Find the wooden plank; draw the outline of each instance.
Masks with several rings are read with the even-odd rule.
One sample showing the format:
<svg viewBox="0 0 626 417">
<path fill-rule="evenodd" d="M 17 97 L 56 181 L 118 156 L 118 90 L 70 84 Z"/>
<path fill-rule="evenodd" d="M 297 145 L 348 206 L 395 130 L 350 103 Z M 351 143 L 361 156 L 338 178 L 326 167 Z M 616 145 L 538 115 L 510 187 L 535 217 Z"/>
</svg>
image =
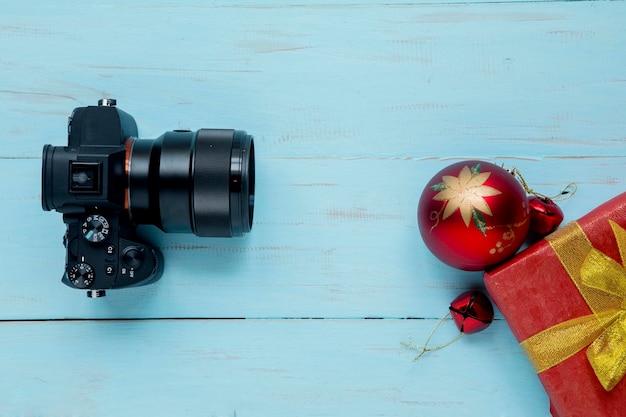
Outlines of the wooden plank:
<svg viewBox="0 0 626 417">
<path fill-rule="evenodd" d="M 137 119 L 143 136 L 154 138 L 166 130 L 182 127 L 230 127 L 246 129 L 257 136 L 260 154 L 270 157 L 445 157 L 465 155 L 480 156 L 611 155 L 615 145 L 624 141 L 625 62 L 626 8 L 622 2 L 497 3 L 382 6 L 376 3 L 330 7 L 213 7 L 202 2 L 149 8 L 145 3 L 119 2 L 77 5 L 63 3 L 5 7 L 0 18 L 0 41 L 9 53 L 4 54 L 0 66 L 2 108 L 0 118 L 9 121 L 1 155 L 38 157 L 43 143 L 63 144 L 66 118 L 75 106 L 93 104 L 102 96 L 112 96 Z"/>
<path fill-rule="evenodd" d="M 181 234 L 165 234 L 153 228 L 143 227 L 141 233 L 163 251 L 166 265 L 165 275 L 157 284 L 141 288 L 113 291 L 103 300 L 92 300 L 60 283 L 65 254 L 61 243 L 64 227 L 60 214 L 41 211 L 39 200 L 39 160 L 0 160 L 0 204 L 4 214 L 0 218 L 0 249 L 5 256 L 3 290 L 0 294 L 0 319 L 78 318 L 215 317 L 273 318 L 290 317 L 439 317 L 449 301 L 464 289 L 481 286 L 481 274 L 457 271 L 443 265 L 428 252 L 420 238 L 415 215 L 422 182 L 452 160 L 425 160 L 261 159 L 258 164 L 258 194 L 253 231 L 243 238 L 213 239 Z M 577 159 L 549 158 L 539 160 L 494 160 L 520 168 L 533 188 L 555 195 L 569 180 L 578 183 L 578 190 L 574 197 L 561 203 L 568 220 L 576 219 L 625 188 L 623 169 L 625 157 Z"/>
<path fill-rule="evenodd" d="M 0 368 L 7 377 L 0 379 L 0 415 L 163 416 L 179 415 L 206 416 L 335 416 L 339 415 L 380 416 L 409 416 L 492 415 L 496 409 L 503 415 L 522 417 L 548 416 L 548 404 L 539 384 L 503 321 L 481 334 L 466 338 L 413 364 L 414 352 L 401 346 L 400 342 L 410 336 L 422 341 L 436 322 L 429 320 L 228 320 L 160 321 L 105 321 L 1 323 Z M 440 338 L 449 337 L 454 326 L 449 322 L 441 328 Z"/>
</svg>

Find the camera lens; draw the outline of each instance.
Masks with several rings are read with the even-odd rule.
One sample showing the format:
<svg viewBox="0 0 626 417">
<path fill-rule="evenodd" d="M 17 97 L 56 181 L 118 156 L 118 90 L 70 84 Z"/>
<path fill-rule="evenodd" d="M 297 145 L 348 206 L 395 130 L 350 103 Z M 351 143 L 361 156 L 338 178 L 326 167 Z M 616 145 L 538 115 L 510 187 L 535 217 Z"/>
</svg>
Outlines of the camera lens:
<svg viewBox="0 0 626 417">
<path fill-rule="evenodd" d="M 244 131 L 215 129 L 203 129 L 196 131 L 169 131 L 155 140 L 133 139 L 127 141 L 128 209 L 133 222 L 156 225 L 166 232 L 194 233 L 199 236 L 228 237 L 239 236 L 251 230 L 253 219 L 255 178 L 254 147 L 253 138 Z"/>
</svg>

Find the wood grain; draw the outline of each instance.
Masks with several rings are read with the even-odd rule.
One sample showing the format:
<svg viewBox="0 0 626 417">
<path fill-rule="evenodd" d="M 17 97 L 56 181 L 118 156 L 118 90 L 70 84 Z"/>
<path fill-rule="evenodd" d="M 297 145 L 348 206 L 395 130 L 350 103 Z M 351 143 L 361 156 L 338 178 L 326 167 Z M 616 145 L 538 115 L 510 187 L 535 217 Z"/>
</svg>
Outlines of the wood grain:
<svg viewBox="0 0 626 417">
<path fill-rule="evenodd" d="M 548 400 L 500 315 L 490 329 L 412 364 L 414 353 L 400 346 L 402 339 L 422 342 L 455 296 L 465 289 L 483 287 L 481 274 L 453 270 L 438 262 L 421 243 L 414 214 L 423 185 L 444 166 L 462 159 L 479 158 L 519 169 L 533 188 L 550 196 L 572 181 L 578 184 L 577 194 L 560 204 L 571 221 L 625 189 L 626 137 L 626 6 L 625 2 L 431 1 L 292 2 L 266 1 L 162 3 L 112 0 L 91 4 L 64 1 L 0 2 L 0 119 L 3 130 L 0 151 L 0 241 L 3 263 L 0 296 L 0 416 L 119 415 L 261 416 L 404 415 L 450 416 L 548 416 Z M 167 268 L 156 285 L 110 292 L 104 299 L 93 300 L 59 283 L 64 266 L 63 225 L 60 214 L 41 211 L 41 151 L 43 144 L 65 145 L 67 117 L 74 107 L 94 104 L 101 97 L 112 97 L 137 120 L 142 138 L 155 138 L 168 129 L 216 127 L 244 129 L 255 136 L 258 175 L 253 232 L 241 239 L 211 239 L 162 232 L 146 225 L 139 232 L 163 251 Z M 445 322 L 439 340 L 454 336 L 454 325 Z"/>
<path fill-rule="evenodd" d="M 3 372 L 12 377 L 0 380 L 0 410 L 3 415 L 135 415 L 166 416 L 174 414 L 221 416 L 299 416 L 374 415 L 397 416 L 427 415 L 447 417 L 451 413 L 465 415 L 547 416 L 547 403 L 530 366 L 519 352 L 504 323 L 497 323 L 480 338 L 466 338 L 456 344 L 417 363 L 410 362 L 416 353 L 401 346 L 400 341 L 430 330 L 435 321 L 397 320 L 149 320 L 145 321 L 90 321 L 5 323 L 2 327 L 4 341 L 0 346 L 0 356 L 12 358 L 3 365 Z M 38 354 L 33 345 L 45 345 L 47 354 Z M 490 375 L 490 382 L 481 381 L 481 375 Z M 442 338 L 452 335 L 444 330 Z"/>
</svg>

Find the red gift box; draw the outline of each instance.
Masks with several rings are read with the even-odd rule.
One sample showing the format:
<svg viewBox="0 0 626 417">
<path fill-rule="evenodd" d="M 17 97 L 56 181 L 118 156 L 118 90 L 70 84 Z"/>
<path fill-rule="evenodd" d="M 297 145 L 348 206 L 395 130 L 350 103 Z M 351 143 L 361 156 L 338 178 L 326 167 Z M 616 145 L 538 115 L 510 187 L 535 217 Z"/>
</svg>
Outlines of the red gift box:
<svg viewBox="0 0 626 417">
<path fill-rule="evenodd" d="M 621 378 L 626 371 L 626 224 L 626 192 L 603 204 L 582 218 L 563 227 L 484 275 L 486 288 L 510 326 L 513 333 L 534 366 L 551 402 L 551 411 L 554 417 L 605 417 L 626 415 L 626 378 Z"/>
</svg>

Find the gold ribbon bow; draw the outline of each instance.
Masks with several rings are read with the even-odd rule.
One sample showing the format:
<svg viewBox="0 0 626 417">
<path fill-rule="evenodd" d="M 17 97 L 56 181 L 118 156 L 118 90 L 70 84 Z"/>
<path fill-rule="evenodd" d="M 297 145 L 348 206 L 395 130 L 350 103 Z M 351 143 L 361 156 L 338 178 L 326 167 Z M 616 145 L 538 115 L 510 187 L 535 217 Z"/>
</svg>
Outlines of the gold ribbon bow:
<svg viewBox="0 0 626 417">
<path fill-rule="evenodd" d="M 595 249 L 578 224 L 574 222 L 569 224 L 546 238 L 573 282 L 591 310 L 592 314 L 568 320 L 540 332 L 523 341 L 521 345 L 538 373 L 557 365 L 588 346 L 586 355 L 599 381 L 607 391 L 612 390 L 626 373 L 626 270 L 623 265 L 626 260 L 626 231 L 613 221 L 609 221 L 616 239 L 622 262 L 618 263 L 603 253 Z"/>
</svg>

